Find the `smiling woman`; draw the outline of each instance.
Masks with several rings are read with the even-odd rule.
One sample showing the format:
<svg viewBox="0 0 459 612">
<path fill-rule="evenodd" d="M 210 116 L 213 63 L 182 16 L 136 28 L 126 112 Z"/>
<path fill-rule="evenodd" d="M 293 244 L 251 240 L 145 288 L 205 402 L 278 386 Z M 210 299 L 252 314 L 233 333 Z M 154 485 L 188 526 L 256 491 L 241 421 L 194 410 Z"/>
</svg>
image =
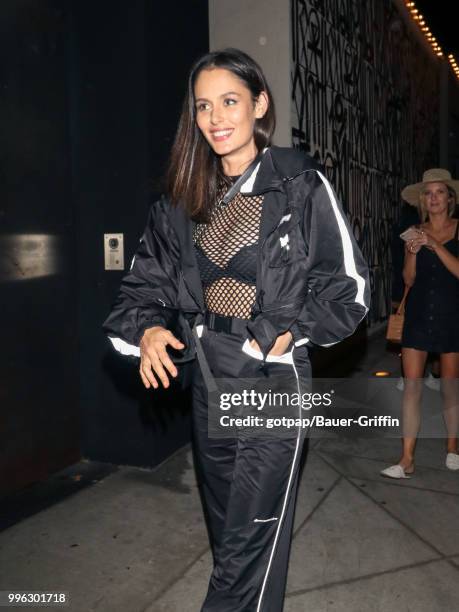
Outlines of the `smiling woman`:
<svg viewBox="0 0 459 612">
<path fill-rule="evenodd" d="M 204 221 L 208 219 L 222 181 L 227 181 L 227 177 L 241 174 L 258 152 L 269 146 L 275 127 L 275 108 L 272 94 L 261 69 L 254 62 L 248 65 L 242 52 L 227 54 L 217 52 L 203 57 L 194 66 L 189 76 L 188 89 L 171 155 L 167 176 L 167 186 L 173 202 L 180 202 L 195 220 Z"/>
<path fill-rule="evenodd" d="M 269 104 L 267 95 L 264 90 L 254 99 L 245 84 L 228 70 L 221 68 L 209 68 L 201 71 L 196 81 L 194 90 L 196 101 L 196 122 L 202 134 L 217 155 L 222 156 L 222 163 L 224 174 L 231 176 L 239 175 L 249 162 L 258 154 L 254 139 L 254 129 L 256 120 L 262 118 L 266 112 Z"/>
<path fill-rule="evenodd" d="M 459 222 L 452 218 L 459 193 L 459 181 L 452 179 L 448 169 L 434 168 L 424 172 L 422 182 L 406 186 L 400 195 L 410 204 L 417 207 L 422 222 L 420 226 L 410 228 L 411 232 L 405 246 L 405 259 L 402 277 L 409 288 L 402 339 L 402 360 L 405 379 L 403 402 L 404 433 L 401 458 L 398 463 L 382 470 L 382 476 L 399 479 L 409 477 L 414 471 L 414 457 L 417 438 L 420 427 L 420 402 L 422 394 L 422 381 L 428 353 L 438 354 L 440 359 L 441 380 L 445 411 L 444 415 L 447 431 L 446 467 L 453 470 L 459 470 L 458 440 L 459 422 L 459 391 L 457 382 L 459 378 Z"/>
<path fill-rule="evenodd" d="M 203 56 L 193 66 L 168 170 L 168 194 L 152 207 L 149 222 L 129 274 L 124 278 L 119 296 L 105 327 L 115 347 L 125 354 L 141 354 L 139 372 L 145 388 L 169 387 L 169 378 L 178 376 L 177 364 L 197 358 L 192 373 L 194 456 L 208 524 L 214 566 L 202 612 L 280 612 L 283 603 L 304 430 L 301 405 L 292 404 L 295 426 L 279 437 L 262 431 L 249 435 L 238 428 L 223 432 L 211 430 L 221 413 L 212 391 L 223 392 L 227 383 L 245 393 L 258 384 L 277 385 L 277 391 L 302 395 L 311 376 L 307 344 L 331 345 L 350 335 L 367 312 L 369 293 L 367 269 L 333 189 L 314 161 L 302 152 L 270 146 L 275 123 L 273 100 L 261 68 L 241 50 L 228 49 Z M 229 410 L 241 407 L 235 400 Z"/>
</svg>

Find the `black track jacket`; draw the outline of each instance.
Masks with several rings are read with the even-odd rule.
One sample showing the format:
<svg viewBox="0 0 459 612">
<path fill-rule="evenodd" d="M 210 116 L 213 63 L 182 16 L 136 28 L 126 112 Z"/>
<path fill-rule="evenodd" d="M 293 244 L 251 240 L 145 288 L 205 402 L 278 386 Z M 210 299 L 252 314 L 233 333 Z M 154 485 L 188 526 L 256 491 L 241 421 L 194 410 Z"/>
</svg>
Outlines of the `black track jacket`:
<svg viewBox="0 0 459 612">
<path fill-rule="evenodd" d="M 256 292 L 256 299 L 248 329 L 265 357 L 279 334 L 291 330 L 296 346 L 309 343 L 328 347 L 352 334 L 369 309 L 369 284 L 367 267 L 332 187 L 312 158 L 295 149 L 271 147 L 266 149 L 259 164 L 241 188 L 241 194 L 264 194 L 259 240 Z M 184 350 L 171 356 L 177 364 L 192 359 L 196 353 L 190 326 L 197 314 L 205 311 L 201 280 L 195 257 L 192 236 L 193 223 L 181 208 L 172 206 L 163 197 L 151 206 L 147 225 L 129 272 L 123 279 L 119 294 L 103 327 L 116 349 L 123 354 L 140 356 L 139 342 L 146 328 L 159 324 L 171 330 L 187 346 Z"/>
</svg>

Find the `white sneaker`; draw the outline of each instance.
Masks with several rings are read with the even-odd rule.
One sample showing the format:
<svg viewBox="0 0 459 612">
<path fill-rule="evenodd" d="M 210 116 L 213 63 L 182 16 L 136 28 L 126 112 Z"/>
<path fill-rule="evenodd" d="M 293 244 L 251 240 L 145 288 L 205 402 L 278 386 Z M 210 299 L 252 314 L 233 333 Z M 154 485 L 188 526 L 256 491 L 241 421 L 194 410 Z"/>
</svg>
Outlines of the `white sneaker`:
<svg viewBox="0 0 459 612">
<path fill-rule="evenodd" d="M 413 469 L 409 472 L 406 472 L 402 466 L 397 464 L 384 469 L 380 471 L 380 475 L 388 478 L 399 479 L 408 479 L 412 477 L 408 474 L 413 474 L 414 470 Z"/>
<path fill-rule="evenodd" d="M 455 453 L 447 453 L 446 460 L 446 466 L 448 469 L 456 471 L 459 470 L 459 454 Z"/>
<path fill-rule="evenodd" d="M 403 377 L 400 377 L 397 382 L 396 387 L 397 390 L 402 391 L 404 390 L 404 381 Z"/>
<path fill-rule="evenodd" d="M 433 376 L 431 372 L 429 372 L 428 376 L 425 378 L 424 383 L 427 387 L 435 391 L 440 391 L 441 389 L 441 383 L 440 379 Z"/>
</svg>

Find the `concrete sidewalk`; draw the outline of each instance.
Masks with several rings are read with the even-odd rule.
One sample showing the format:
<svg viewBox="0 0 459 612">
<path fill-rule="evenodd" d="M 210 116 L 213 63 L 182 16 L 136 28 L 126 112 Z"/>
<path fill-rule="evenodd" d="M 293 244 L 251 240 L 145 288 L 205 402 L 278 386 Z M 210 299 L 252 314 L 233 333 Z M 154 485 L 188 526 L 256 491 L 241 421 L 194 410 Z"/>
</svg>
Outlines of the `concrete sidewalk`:
<svg viewBox="0 0 459 612">
<path fill-rule="evenodd" d="M 285 612 L 374 612 L 401 611 L 434 612 L 457 608 L 459 600 L 459 472 L 449 472 L 444 466 L 445 453 L 443 440 L 419 440 L 415 475 L 411 480 L 393 481 L 379 477 L 379 470 L 397 460 L 400 443 L 397 439 L 312 440 L 299 491 Z M 89 485 L 0 532 L 0 590 L 68 591 L 70 598 L 69 610 L 111 612 L 198 612 L 205 593 L 212 563 L 189 448 L 184 448 L 155 470 L 81 463 L 55 477 Z M 384 338 L 374 337 L 359 363 L 358 376 L 367 376 L 377 369 L 387 369 L 398 375 L 397 355 L 386 352 Z"/>
</svg>

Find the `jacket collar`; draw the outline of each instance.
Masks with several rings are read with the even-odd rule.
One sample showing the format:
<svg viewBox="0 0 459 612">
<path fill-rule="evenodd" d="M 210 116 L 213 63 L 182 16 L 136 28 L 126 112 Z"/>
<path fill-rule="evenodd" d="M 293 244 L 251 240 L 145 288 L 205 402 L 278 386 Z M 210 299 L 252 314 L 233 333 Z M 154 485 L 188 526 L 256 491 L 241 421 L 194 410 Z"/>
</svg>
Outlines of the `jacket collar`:
<svg viewBox="0 0 459 612">
<path fill-rule="evenodd" d="M 264 151 L 263 157 L 244 184 L 241 186 L 240 193 L 247 195 L 258 195 L 267 191 L 276 190 L 282 190 L 283 179 L 284 179 L 276 167 L 273 159 L 272 148 L 266 148 Z"/>
</svg>

